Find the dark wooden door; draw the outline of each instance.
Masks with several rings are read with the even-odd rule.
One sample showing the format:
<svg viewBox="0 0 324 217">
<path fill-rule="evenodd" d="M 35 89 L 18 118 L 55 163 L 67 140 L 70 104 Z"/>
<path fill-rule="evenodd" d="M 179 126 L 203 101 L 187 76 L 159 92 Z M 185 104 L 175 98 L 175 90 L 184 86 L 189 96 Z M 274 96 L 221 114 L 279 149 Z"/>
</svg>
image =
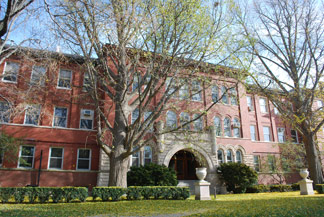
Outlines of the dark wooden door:
<svg viewBox="0 0 324 217">
<path fill-rule="evenodd" d="M 179 180 L 196 180 L 197 178 L 195 174 L 195 168 L 198 167 L 198 163 L 195 159 L 194 155 L 190 152 L 186 151 L 178 151 L 171 159 L 169 165 L 169 167 L 174 168 L 177 174 L 178 181 Z"/>
</svg>

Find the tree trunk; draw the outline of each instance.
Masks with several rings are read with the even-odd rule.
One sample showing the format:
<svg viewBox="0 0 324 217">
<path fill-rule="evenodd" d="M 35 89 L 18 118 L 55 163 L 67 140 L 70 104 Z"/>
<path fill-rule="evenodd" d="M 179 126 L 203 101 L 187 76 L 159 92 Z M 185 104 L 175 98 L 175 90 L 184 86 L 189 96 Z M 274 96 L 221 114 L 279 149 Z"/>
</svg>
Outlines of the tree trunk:
<svg viewBox="0 0 324 217">
<path fill-rule="evenodd" d="M 314 184 L 322 184 L 323 182 L 323 178 L 322 165 L 317 151 L 316 144 L 315 136 L 310 133 L 306 133 L 308 134 L 304 134 L 303 139 L 306 151 L 308 165 L 310 174 L 310 178 L 312 179 Z"/>
<path fill-rule="evenodd" d="M 124 153 L 122 145 L 119 145 L 119 146 L 115 151 L 110 154 L 110 160 L 109 179 L 109 184 L 107 185 L 112 186 L 127 187 L 127 174 L 129 162 L 129 157 L 125 158 L 121 155 Z"/>
</svg>

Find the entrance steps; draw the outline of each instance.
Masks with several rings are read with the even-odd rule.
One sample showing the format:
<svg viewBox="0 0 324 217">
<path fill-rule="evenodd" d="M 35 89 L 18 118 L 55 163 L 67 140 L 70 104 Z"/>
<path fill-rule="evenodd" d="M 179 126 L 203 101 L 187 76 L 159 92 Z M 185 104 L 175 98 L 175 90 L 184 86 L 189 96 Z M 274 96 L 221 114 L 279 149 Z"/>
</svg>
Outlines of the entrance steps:
<svg viewBox="0 0 324 217">
<path fill-rule="evenodd" d="M 176 186 L 181 187 L 188 187 L 190 188 L 190 192 L 191 194 L 195 194 L 195 187 L 194 183 L 198 180 L 178 180 L 178 185 Z"/>
</svg>

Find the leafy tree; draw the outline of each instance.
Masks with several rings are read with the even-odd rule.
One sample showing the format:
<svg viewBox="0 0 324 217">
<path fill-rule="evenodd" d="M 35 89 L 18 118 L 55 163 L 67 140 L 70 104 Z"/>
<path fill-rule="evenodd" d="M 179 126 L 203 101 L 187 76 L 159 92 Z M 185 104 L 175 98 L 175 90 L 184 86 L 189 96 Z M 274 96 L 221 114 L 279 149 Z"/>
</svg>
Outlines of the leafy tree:
<svg viewBox="0 0 324 217">
<path fill-rule="evenodd" d="M 240 163 L 235 163 L 232 162 L 228 163 L 224 163 L 220 165 L 217 169 L 217 171 L 221 178 L 225 183 L 228 191 L 232 191 L 235 193 L 243 193 L 245 192 L 247 187 L 250 187 L 256 183 L 258 178 L 257 173 L 247 165 Z"/>
<path fill-rule="evenodd" d="M 88 76 L 89 84 L 87 91 L 96 106 L 98 128 L 97 141 L 102 150 L 108 155 L 110 160 L 109 181 L 109 186 L 127 186 L 126 179 L 129 157 L 155 137 L 148 135 L 154 124 L 161 119 L 166 110 L 173 109 L 185 108 L 186 100 L 182 100 L 183 105 L 176 105 L 179 100 L 173 100 L 182 87 L 185 93 L 190 83 L 192 87 L 189 93 L 177 97 L 182 99 L 196 97 L 203 91 L 203 87 L 210 85 L 207 74 L 219 72 L 225 76 L 234 76 L 239 74 L 226 69 L 201 62 L 213 58 L 215 63 L 223 63 L 232 62 L 232 50 L 239 49 L 240 44 L 230 43 L 235 40 L 229 27 L 232 21 L 225 12 L 226 8 L 221 1 L 215 2 L 211 1 L 165 0 L 144 1 L 140 0 L 129 0 L 97 1 L 89 0 L 67 1 L 59 1 L 47 2 L 49 12 L 56 25 L 58 35 L 63 38 L 72 52 L 82 55 L 85 61 L 84 67 Z M 179 126 L 169 126 L 166 131 L 157 133 L 156 135 L 181 128 L 190 123 L 187 121 Z M 190 121 L 198 120 L 211 105 L 206 110 L 196 108 L 200 114 Z M 234 87 L 238 82 L 234 81 L 225 85 L 227 90 Z M 135 118 L 130 122 L 130 116 L 133 112 Z"/>
<path fill-rule="evenodd" d="M 236 17 L 242 28 L 242 36 L 244 36 L 248 45 L 247 53 L 251 55 L 251 59 L 252 65 L 248 65 L 247 68 L 250 72 L 251 81 L 256 85 L 253 88 L 255 92 L 266 96 L 281 113 L 281 118 L 287 121 L 302 136 L 306 151 L 307 161 L 309 167 L 311 179 L 314 179 L 314 184 L 323 183 L 323 175 L 321 161 L 318 149 L 317 133 L 321 130 L 324 123 L 323 114 L 323 105 L 317 104 L 317 100 L 324 100 L 323 88 L 321 82 L 323 78 L 324 66 L 324 54 L 323 50 L 324 44 L 324 16 L 323 11 L 324 7 L 323 2 L 312 0 L 301 1 L 297 0 L 275 0 L 261 1 L 255 0 L 253 1 L 240 1 L 233 7 Z"/>
</svg>

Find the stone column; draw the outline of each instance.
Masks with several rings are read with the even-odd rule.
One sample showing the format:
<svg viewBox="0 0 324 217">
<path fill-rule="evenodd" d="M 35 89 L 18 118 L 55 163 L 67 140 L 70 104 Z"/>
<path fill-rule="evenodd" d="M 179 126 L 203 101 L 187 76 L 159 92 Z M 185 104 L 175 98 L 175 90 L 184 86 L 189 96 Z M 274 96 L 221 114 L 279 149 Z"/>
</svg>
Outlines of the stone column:
<svg viewBox="0 0 324 217">
<path fill-rule="evenodd" d="M 164 127 L 164 123 L 161 121 L 160 120 L 157 124 L 157 142 L 158 150 L 161 154 L 163 152 L 165 147 L 164 144 L 164 134 L 159 134 L 162 132 Z"/>
<path fill-rule="evenodd" d="M 211 146 L 212 154 L 215 155 L 217 154 L 217 149 L 216 134 L 216 130 L 214 126 L 210 126 L 210 134 L 211 140 L 210 140 L 211 142 Z"/>
<path fill-rule="evenodd" d="M 109 158 L 105 152 L 101 149 L 100 148 L 99 159 L 99 171 L 97 177 L 97 186 L 108 186 L 109 178 Z"/>
</svg>

